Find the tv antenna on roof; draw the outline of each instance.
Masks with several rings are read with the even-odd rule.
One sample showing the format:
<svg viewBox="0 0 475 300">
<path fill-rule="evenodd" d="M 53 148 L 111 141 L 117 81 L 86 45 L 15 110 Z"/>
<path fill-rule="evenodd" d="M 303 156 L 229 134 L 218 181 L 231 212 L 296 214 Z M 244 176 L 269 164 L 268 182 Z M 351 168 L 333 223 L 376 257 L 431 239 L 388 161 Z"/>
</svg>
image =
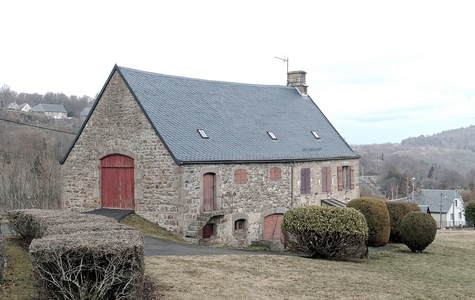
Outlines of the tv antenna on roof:
<svg viewBox="0 0 475 300">
<path fill-rule="evenodd" d="M 284 61 L 282 62 L 286 62 L 287 68 L 287 74 L 286 74 L 288 77 L 289 67 L 289 60 L 288 56 L 287 58 L 282 58 L 275 56 L 275 58 Z M 287 78 L 287 80 L 287 86 L 289 83 Z"/>
</svg>

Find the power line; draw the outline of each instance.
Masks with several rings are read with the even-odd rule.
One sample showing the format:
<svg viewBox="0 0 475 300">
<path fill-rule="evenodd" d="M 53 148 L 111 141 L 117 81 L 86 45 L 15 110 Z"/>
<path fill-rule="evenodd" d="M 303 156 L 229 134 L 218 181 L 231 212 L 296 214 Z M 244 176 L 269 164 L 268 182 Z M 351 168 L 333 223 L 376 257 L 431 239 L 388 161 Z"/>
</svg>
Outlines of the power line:
<svg viewBox="0 0 475 300">
<path fill-rule="evenodd" d="M 63 133 L 68 134 L 76 135 L 78 133 L 74 133 L 60 130 L 44 127 L 33 125 L 25 123 L 21 123 L 17 121 L 14 121 L 6 119 L 0 118 L 0 120 L 7 122 L 13 123 L 19 125 L 27 126 L 36 128 L 46 130 Z"/>
</svg>

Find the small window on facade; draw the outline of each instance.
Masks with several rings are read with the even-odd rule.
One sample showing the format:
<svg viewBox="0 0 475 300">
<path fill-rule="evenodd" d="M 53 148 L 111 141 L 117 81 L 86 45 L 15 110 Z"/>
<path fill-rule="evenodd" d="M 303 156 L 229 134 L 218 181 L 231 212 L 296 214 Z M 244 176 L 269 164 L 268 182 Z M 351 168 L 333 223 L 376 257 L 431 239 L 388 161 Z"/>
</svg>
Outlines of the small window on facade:
<svg viewBox="0 0 475 300">
<path fill-rule="evenodd" d="M 280 181 L 282 178 L 281 172 L 281 168 L 275 167 L 274 167 L 270 169 L 270 181 Z"/>
<path fill-rule="evenodd" d="M 206 134 L 204 130 L 200 129 L 196 130 L 198 131 L 200 135 L 203 139 L 207 139 L 209 138 L 207 134 Z"/>
<path fill-rule="evenodd" d="M 455 199 L 454 202 L 456 204 L 454 204 L 456 208 L 458 206 L 457 199 Z"/>
<path fill-rule="evenodd" d="M 338 166 L 337 170 L 338 180 L 338 190 L 349 189 L 354 189 L 355 185 L 354 168 L 355 167 L 349 166 Z"/>
<path fill-rule="evenodd" d="M 240 219 L 235 221 L 234 231 L 237 232 L 244 232 L 246 228 L 245 227 L 246 220 L 244 219 Z"/>
<path fill-rule="evenodd" d="M 275 136 L 273 132 L 267 131 L 268 135 L 270 136 L 272 140 L 277 140 L 277 137 Z"/>
<path fill-rule="evenodd" d="M 247 183 L 247 171 L 244 169 L 239 169 L 234 171 L 234 183 L 237 184 L 242 184 Z"/>
<path fill-rule="evenodd" d="M 314 131 L 311 131 L 311 132 L 316 139 L 320 139 L 319 135 Z"/>
</svg>

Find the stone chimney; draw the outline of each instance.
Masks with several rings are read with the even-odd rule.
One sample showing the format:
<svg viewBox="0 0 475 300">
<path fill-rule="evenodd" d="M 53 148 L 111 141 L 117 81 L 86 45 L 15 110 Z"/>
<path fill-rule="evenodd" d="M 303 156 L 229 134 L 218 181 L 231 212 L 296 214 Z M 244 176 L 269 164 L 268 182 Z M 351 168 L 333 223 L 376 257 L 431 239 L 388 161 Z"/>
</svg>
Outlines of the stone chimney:
<svg viewBox="0 0 475 300">
<path fill-rule="evenodd" d="M 297 88 L 299 92 L 303 95 L 307 95 L 307 89 L 308 85 L 306 83 L 306 72 L 304 71 L 292 71 L 288 72 L 287 82 L 287 86 L 292 86 Z"/>
</svg>

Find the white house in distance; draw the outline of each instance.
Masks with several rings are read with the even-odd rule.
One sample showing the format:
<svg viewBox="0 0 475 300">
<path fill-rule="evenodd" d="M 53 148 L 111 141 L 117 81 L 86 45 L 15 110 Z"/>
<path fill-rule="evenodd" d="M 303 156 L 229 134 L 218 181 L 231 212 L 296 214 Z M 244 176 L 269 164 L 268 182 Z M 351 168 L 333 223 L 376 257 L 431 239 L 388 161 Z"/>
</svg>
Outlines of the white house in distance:
<svg viewBox="0 0 475 300">
<path fill-rule="evenodd" d="M 61 104 L 39 104 L 31 108 L 31 112 L 42 113 L 46 116 L 51 118 L 58 119 L 67 118 L 67 112 L 63 105 Z"/>
<path fill-rule="evenodd" d="M 430 213 L 436 221 L 439 228 L 442 228 L 456 226 L 465 226 L 464 203 L 462 198 L 457 190 L 441 190 L 422 189 L 413 192 L 409 196 L 409 200 L 413 201 L 420 206 L 428 206 Z"/>
</svg>

